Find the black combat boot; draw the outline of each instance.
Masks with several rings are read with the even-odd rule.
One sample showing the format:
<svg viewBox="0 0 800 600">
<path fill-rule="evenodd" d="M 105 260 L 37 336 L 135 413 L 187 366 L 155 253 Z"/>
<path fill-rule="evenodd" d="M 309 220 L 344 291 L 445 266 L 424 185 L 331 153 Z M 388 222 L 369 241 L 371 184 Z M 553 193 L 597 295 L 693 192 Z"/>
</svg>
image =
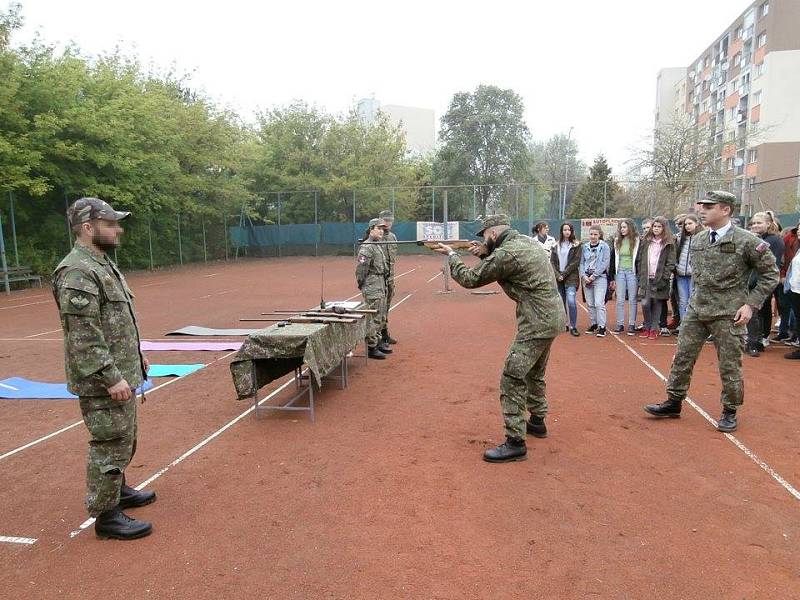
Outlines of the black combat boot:
<svg viewBox="0 0 800 600">
<path fill-rule="evenodd" d="M 379 351 L 383 353 L 384 354 L 391 354 L 393 351 L 386 342 L 381 342 L 377 347 Z"/>
<path fill-rule="evenodd" d="M 737 428 L 737 415 L 735 409 L 724 408 L 718 423 L 717 428 L 718 431 L 727 433 L 735 431 Z"/>
<path fill-rule="evenodd" d="M 645 406 L 644 410 L 650 414 L 657 417 L 667 417 L 676 418 L 680 417 L 682 402 L 680 401 L 670 399 L 658 404 L 650 404 Z"/>
<path fill-rule="evenodd" d="M 112 539 L 128 540 L 140 538 L 149 535 L 152 531 L 152 524 L 128 516 L 118 507 L 111 510 L 105 511 L 97 516 L 95 524 L 95 532 L 97 537 L 103 539 L 114 538 Z"/>
<path fill-rule="evenodd" d="M 397 343 L 397 340 L 393 338 L 389 335 L 388 328 L 384 328 L 382 331 L 382 341 L 386 344 L 390 344 L 392 345 Z"/>
<path fill-rule="evenodd" d="M 526 430 L 528 434 L 538 438 L 544 438 L 548 437 L 547 429 L 543 417 L 531 415 L 529 420 L 526 424 Z"/>
<path fill-rule="evenodd" d="M 123 483 L 120 494 L 119 508 L 122 509 L 140 507 L 153 503 L 156 499 L 156 494 L 152 491 L 139 491 Z"/>
<path fill-rule="evenodd" d="M 524 439 L 511 438 L 507 437 L 506 442 L 494 448 L 485 451 L 483 457 L 486 462 L 499 463 L 527 460 L 527 447 Z"/>
<path fill-rule="evenodd" d="M 384 360 L 386 359 L 386 355 L 379 350 L 378 346 L 369 346 L 368 349 L 368 358 Z"/>
</svg>

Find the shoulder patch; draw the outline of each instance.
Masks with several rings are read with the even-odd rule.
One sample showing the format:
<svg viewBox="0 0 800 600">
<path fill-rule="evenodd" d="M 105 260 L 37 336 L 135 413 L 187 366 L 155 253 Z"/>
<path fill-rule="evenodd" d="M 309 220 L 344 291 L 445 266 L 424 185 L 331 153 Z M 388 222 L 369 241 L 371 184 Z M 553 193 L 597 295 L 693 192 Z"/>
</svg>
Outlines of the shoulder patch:
<svg viewBox="0 0 800 600">
<path fill-rule="evenodd" d="M 89 305 L 90 301 L 89 299 L 82 295 L 73 295 L 69 300 L 70 304 L 77 310 L 82 310 Z"/>
<path fill-rule="evenodd" d="M 364 254 L 359 254 L 358 258 L 358 262 L 362 264 L 366 263 L 368 259 L 368 257 Z"/>
<path fill-rule="evenodd" d="M 768 248 L 769 250 L 769 245 L 767 242 L 763 241 L 757 245 L 755 249 L 758 252 L 763 254 Z"/>
</svg>

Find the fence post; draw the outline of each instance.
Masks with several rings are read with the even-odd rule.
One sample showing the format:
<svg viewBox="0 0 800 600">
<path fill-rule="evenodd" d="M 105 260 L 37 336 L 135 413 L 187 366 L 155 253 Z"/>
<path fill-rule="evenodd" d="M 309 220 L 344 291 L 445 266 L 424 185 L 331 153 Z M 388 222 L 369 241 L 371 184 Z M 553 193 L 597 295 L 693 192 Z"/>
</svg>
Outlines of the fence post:
<svg viewBox="0 0 800 600">
<path fill-rule="evenodd" d="M 154 262 L 152 242 L 152 221 L 149 217 L 148 222 L 148 239 L 149 253 L 150 271 L 154 270 Z"/>
<path fill-rule="evenodd" d="M 435 186 L 432 186 L 432 205 L 431 222 L 435 222 Z"/>
<path fill-rule="evenodd" d="M 282 253 L 281 252 L 281 192 L 277 192 L 277 201 L 278 205 L 277 210 L 278 210 L 277 215 L 277 256 L 281 257 Z"/>
<path fill-rule="evenodd" d="M 205 222 L 204 217 L 201 218 L 202 230 L 203 239 L 204 259 L 204 263 L 207 264 L 207 256 L 206 237 Z"/>
<path fill-rule="evenodd" d="M 449 240 L 448 229 L 448 189 L 445 187 L 443 198 L 443 240 Z M 449 282 L 450 277 L 449 256 L 445 256 L 442 270 L 444 283 L 444 293 L 448 293 L 452 292 Z"/>
<path fill-rule="evenodd" d="M 529 193 L 528 206 L 528 231 L 532 231 L 533 227 L 534 196 L 535 190 L 534 186 L 531 186 Z"/>
<path fill-rule="evenodd" d="M 3 277 L 5 290 L 7 295 L 10 295 L 10 284 L 8 274 L 8 268 L 6 260 L 5 248 L 3 235 L 2 222 L 2 215 L 0 212 L 0 266 L 2 266 Z"/>
<path fill-rule="evenodd" d="M 182 249 L 181 228 L 181 215 L 179 211 L 177 214 L 177 228 L 178 236 L 179 256 L 179 260 L 181 265 L 183 265 Z"/>
<path fill-rule="evenodd" d="M 396 206 L 395 193 L 395 189 L 393 186 L 391 189 L 391 210 L 392 216 L 396 218 Z"/>
<path fill-rule="evenodd" d="M 68 236 L 68 252 L 71 248 L 73 243 L 72 240 L 72 231 L 69 223 L 69 219 L 67 213 L 69 205 L 68 196 L 66 190 L 64 190 L 65 215 L 65 220 Z"/>
<path fill-rule="evenodd" d="M 315 245 L 315 256 L 319 256 L 320 230 L 318 220 L 318 190 L 314 190 L 314 205 Z"/>
<path fill-rule="evenodd" d="M 473 188 L 473 206 L 472 217 L 473 221 L 477 219 L 476 204 L 477 189 L 474 185 Z"/>
<path fill-rule="evenodd" d="M 604 181 L 603 202 L 603 217 L 606 218 L 607 214 L 607 181 L 608 180 Z"/>
<path fill-rule="evenodd" d="M 227 212 L 223 211 L 223 216 L 224 238 L 224 242 L 225 260 L 227 261 L 229 260 L 228 241 Z"/>
<path fill-rule="evenodd" d="M 9 191 L 10 209 L 10 220 L 12 232 L 12 239 L 15 257 L 15 266 L 19 269 L 19 261 L 17 239 L 16 229 L 15 222 L 15 204 L 14 202 L 15 196 L 13 191 Z"/>
<path fill-rule="evenodd" d="M 353 256 L 355 257 L 357 254 L 357 243 L 356 220 L 356 192 L 357 191 L 353 190 L 352 195 L 353 222 Z"/>
</svg>

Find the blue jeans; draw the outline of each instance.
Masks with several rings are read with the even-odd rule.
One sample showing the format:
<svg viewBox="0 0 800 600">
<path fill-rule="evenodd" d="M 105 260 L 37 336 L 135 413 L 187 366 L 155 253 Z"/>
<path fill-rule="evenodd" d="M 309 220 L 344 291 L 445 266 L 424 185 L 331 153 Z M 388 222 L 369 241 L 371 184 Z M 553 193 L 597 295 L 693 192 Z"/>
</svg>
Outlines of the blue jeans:
<svg viewBox="0 0 800 600">
<path fill-rule="evenodd" d="M 569 318 L 569 325 L 571 329 L 576 328 L 577 316 L 576 287 L 571 285 L 567 286 L 562 282 L 557 282 L 558 290 L 567 311 Z"/>
<path fill-rule="evenodd" d="M 693 280 L 691 275 L 688 276 L 676 275 L 676 279 L 679 299 L 679 314 L 682 321 L 686 314 L 693 287 Z"/>
<path fill-rule="evenodd" d="M 624 315 L 626 292 L 628 297 L 629 313 L 628 324 L 635 327 L 638 303 L 637 298 L 638 284 L 636 274 L 631 270 L 621 270 L 617 272 L 615 280 L 616 284 L 616 321 L 618 327 L 624 325 Z"/>
<path fill-rule="evenodd" d="M 590 322 L 604 328 L 606 327 L 606 313 L 605 298 L 608 285 L 608 281 L 606 275 L 601 275 L 590 285 L 584 287 L 587 305 L 589 310 Z"/>
</svg>

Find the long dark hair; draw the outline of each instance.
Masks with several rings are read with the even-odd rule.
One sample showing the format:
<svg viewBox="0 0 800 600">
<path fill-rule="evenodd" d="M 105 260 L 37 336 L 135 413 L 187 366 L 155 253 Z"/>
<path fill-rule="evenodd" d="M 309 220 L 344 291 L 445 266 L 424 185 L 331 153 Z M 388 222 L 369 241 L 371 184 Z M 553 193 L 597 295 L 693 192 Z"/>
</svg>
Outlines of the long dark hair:
<svg viewBox="0 0 800 600">
<path fill-rule="evenodd" d="M 665 217 L 661 216 L 656 216 L 653 220 L 649 231 L 646 237 L 647 240 L 652 242 L 654 239 L 652 224 L 658 223 L 662 225 L 662 232 L 661 239 L 665 245 L 670 244 L 674 244 L 674 236 Z"/>
<path fill-rule="evenodd" d="M 565 241 L 567 241 L 572 244 L 576 243 L 576 238 L 573 225 L 569 222 L 565 221 L 566 222 L 562 222 L 559 228 L 559 245 Z M 569 227 L 570 232 L 569 236 L 565 240 L 563 233 L 563 229 L 565 226 Z"/>
<path fill-rule="evenodd" d="M 617 232 L 618 234 L 614 240 L 616 252 L 618 252 L 623 238 L 628 241 L 630 253 L 632 253 L 639 235 L 635 225 L 632 219 L 624 219 L 619 222 Z M 623 223 L 627 224 L 628 230 L 628 234 L 624 236 L 619 229 Z"/>
</svg>

